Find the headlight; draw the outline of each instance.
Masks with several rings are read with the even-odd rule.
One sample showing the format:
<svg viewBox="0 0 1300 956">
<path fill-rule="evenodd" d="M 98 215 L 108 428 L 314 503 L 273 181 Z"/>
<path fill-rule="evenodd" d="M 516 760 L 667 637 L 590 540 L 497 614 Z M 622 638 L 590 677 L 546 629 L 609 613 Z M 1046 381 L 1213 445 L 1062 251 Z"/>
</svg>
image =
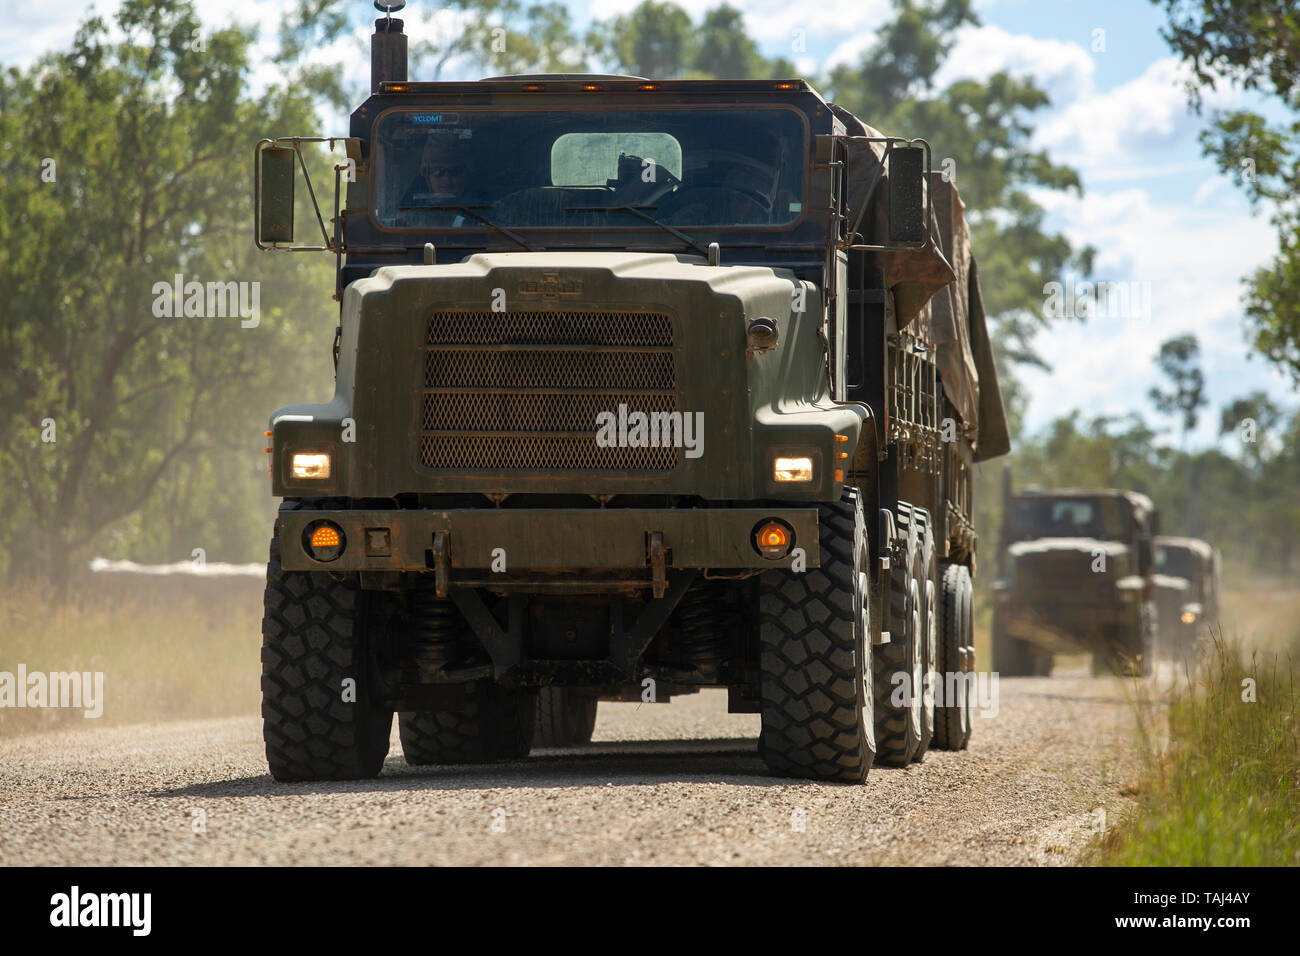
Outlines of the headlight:
<svg viewBox="0 0 1300 956">
<path fill-rule="evenodd" d="M 1195 622 L 1197 616 L 1195 612 L 1189 610 L 1187 611 L 1183 611 L 1181 615 L 1181 621 L 1186 624 L 1191 624 Z"/>
<path fill-rule="evenodd" d="M 813 463 L 811 457 L 776 457 L 774 461 L 773 477 L 776 482 L 811 482 L 813 478 Z"/>
<path fill-rule="evenodd" d="M 329 453 L 296 453 L 292 456 L 291 467 L 291 474 L 294 479 L 329 479 L 331 472 L 331 462 Z"/>
</svg>

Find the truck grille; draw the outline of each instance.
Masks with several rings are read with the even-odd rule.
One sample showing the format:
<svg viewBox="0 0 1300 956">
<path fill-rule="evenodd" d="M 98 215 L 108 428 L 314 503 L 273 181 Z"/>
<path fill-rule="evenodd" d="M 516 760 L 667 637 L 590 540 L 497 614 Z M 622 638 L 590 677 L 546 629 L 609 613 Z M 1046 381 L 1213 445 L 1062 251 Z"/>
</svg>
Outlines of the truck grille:
<svg viewBox="0 0 1300 956">
<path fill-rule="evenodd" d="M 425 467 L 443 470 L 667 471 L 679 464 L 680 447 L 599 447 L 596 442 L 598 413 L 628 411 L 671 413 L 677 411 L 672 319 L 667 314 L 628 312 L 439 311 L 431 316 L 427 337 L 418 460 Z"/>
</svg>

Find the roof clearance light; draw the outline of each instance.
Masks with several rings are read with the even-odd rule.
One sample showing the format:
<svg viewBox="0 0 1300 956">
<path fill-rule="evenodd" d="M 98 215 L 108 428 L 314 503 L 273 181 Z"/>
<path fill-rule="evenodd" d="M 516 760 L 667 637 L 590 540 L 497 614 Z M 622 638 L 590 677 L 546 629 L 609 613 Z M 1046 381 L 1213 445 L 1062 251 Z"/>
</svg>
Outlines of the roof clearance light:
<svg viewBox="0 0 1300 956">
<path fill-rule="evenodd" d="M 641 84 L 640 89 L 644 91 L 652 91 L 658 89 L 658 85 L 653 83 Z"/>
<path fill-rule="evenodd" d="M 533 83 L 523 85 L 521 89 L 526 92 L 539 92 L 545 90 L 545 85 Z"/>
<path fill-rule="evenodd" d="M 585 91 L 599 91 L 603 88 L 596 84 L 586 84 L 581 88 Z"/>
</svg>

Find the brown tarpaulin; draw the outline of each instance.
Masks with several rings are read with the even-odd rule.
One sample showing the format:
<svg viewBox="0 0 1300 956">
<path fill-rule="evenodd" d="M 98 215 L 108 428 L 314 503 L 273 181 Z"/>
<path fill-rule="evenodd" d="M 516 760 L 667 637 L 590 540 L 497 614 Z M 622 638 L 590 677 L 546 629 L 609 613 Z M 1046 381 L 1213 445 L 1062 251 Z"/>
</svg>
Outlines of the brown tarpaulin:
<svg viewBox="0 0 1300 956">
<path fill-rule="evenodd" d="M 914 334 L 935 347 L 937 364 L 948 396 L 962 420 L 964 432 L 973 445 L 976 462 L 1006 454 L 1011 447 L 970 237 L 963 204 L 953 183 L 945 181 L 940 173 L 932 173 L 928 184 L 934 210 L 931 226 L 932 242 L 924 249 L 893 250 L 883 253 L 884 282 L 892 294 L 897 325 L 901 330 L 920 318 Z M 847 144 L 848 172 L 846 206 L 850 224 L 857 223 L 855 242 L 883 245 L 888 230 L 887 173 L 884 167 L 885 144 L 849 140 Z M 879 137 L 883 135 L 838 106 L 832 108 L 851 136 Z"/>
</svg>

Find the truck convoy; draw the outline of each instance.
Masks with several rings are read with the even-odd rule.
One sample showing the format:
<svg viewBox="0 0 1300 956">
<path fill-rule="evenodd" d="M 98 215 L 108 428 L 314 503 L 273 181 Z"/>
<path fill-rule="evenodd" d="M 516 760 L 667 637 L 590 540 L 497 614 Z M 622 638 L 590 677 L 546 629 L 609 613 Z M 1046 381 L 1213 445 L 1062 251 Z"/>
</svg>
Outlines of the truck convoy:
<svg viewBox="0 0 1300 956">
<path fill-rule="evenodd" d="M 282 500 L 267 567 L 262 657 L 264 737 L 272 776 L 287 781 L 372 777 L 382 771 L 395 713 L 405 760 L 414 765 L 518 759 L 530 752 L 540 719 L 548 743 L 589 738 L 598 700 L 665 701 L 707 687 L 727 688 L 730 711 L 761 714 L 760 755 L 774 774 L 861 783 L 875 760 L 898 766 L 922 759 L 930 747 L 964 749 L 971 734 L 972 592 L 978 536 L 972 520 L 972 466 L 1010 449 L 964 209 L 954 185 L 933 172 L 927 143 L 882 135 L 799 80 L 659 80 L 595 74 L 502 76 L 473 82 L 409 82 L 401 19 L 375 21 L 371 95 L 353 113 L 347 138 L 266 138 L 255 147 L 256 241 L 260 248 L 330 250 L 337 260 L 336 388 L 329 403 L 287 405 L 270 416 L 271 487 Z M 319 211 L 307 143 L 334 148 L 335 213 Z M 294 246 L 295 203 L 314 210 L 321 241 Z"/>
<path fill-rule="evenodd" d="M 1149 674 L 1155 657 L 1157 628 L 1153 536 L 1157 529 L 1157 514 L 1149 498 L 1135 492 L 1116 490 L 1026 490 L 1012 494 L 1008 483 L 1004 489 L 1002 542 L 997 579 L 993 584 L 993 666 L 1001 676 L 1050 675 L 1053 652 L 1091 652 L 1094 673 L 1113 671 Z"/>
</svg>

